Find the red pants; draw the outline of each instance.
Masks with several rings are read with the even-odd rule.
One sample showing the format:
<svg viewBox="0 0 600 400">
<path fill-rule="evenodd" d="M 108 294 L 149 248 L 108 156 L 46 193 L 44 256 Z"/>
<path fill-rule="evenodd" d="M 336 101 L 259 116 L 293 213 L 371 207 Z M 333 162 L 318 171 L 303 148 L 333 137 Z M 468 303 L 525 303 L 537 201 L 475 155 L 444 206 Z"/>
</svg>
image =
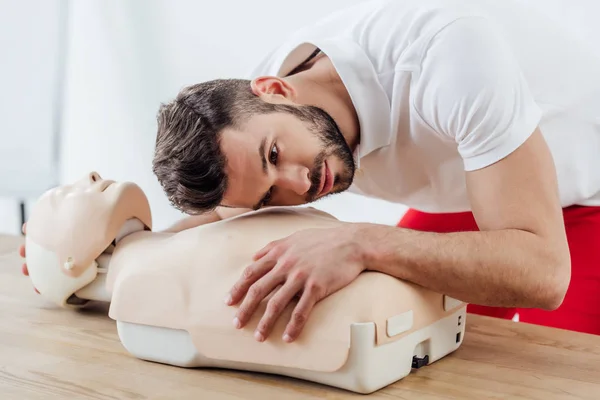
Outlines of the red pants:
<svg viewBox="0 0 600 400">
<path fill-rule="evenodd" d="M 468 304 L 468 312 L 478 314 L 508 319 L 512 319 L 518 313 L 518 321 L 600 335 L 600 207 L 589 207 L 573 206 L 564 209 L 563 212 L 572 263 L 570 287 L 562 304 L 556 311 L 546 311 L 538 309 L 504 308 L 481 306 Z M 437 232 L 477 231 L 478 227 L 471 212 L 450 214 L 432 214 L 424 213 L 414 210 L 408 210 L 397 226 L 415 230 Z"/>
</svg>

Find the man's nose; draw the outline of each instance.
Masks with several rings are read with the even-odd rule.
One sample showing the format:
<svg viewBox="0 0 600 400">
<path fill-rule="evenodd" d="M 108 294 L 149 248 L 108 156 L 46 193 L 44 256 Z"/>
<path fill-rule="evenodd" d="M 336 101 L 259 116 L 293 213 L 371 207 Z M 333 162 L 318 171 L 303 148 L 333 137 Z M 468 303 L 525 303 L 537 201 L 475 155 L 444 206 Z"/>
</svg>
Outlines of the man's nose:
<svg viewBox="0 0 600 400">
<path fill-rule="evenodd" d="M 289 166 L 279 171 L 277 186 L 291 190 L 299 195 L 305 195 L 309 191 L 311 184 L 309 173 L 310 172 L 308 168 L 301 166 Z"/>
</svg>

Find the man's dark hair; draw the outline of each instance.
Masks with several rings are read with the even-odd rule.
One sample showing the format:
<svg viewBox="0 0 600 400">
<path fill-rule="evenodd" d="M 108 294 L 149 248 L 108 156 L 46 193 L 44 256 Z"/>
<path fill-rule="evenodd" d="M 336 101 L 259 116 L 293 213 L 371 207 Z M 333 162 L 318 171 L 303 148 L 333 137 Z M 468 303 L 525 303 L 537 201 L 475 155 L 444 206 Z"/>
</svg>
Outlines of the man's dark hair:
<svg viewBox="0 0 600 400">
<path fill-rule="evenodd" d="M 262 100 L 252 92 L 250 80 L 232 79 L 219 79 L 193 85 L 183 89 L 172 102 L 160 106 L 157 118 L 158 124 L 153 169 L 169 200 L 174 207 L 188 214 L 197 214 L 212 210 L 221 204 L 228 182 L 225 170 L 227 160 L 220 147 L 221 132 L 226 128 L 238 128 L 250 115 L 283 111 L 296 113 L 295 107 L 271 104 Z"/>
<path fill-rule="evenodd" d="M 240 111 L 257 104 L 258 99 L 251 91 L 250 82 L 243 80 L 214 80 L 189 86 L 180 91 L 176 98 L 171 102 L 160 106 L 157 118 L 157 133 L 153 163 L 153 170 L 172 205 L 181 211 L 191 214 L 212 210 L 219 205 L 227 188 L 228 181 L 225 172 L 226 158 L 220 148 L 220 139 L 223 129 L 236 126 L 240 121 Z"/>
</svg>

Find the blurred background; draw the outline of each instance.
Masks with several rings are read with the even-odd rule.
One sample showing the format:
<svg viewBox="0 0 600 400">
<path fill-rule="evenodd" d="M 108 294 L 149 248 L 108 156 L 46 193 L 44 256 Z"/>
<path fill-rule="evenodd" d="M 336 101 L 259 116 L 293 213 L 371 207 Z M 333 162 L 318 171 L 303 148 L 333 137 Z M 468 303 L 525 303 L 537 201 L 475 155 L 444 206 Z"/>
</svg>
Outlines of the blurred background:
<svg viewBox="0 0 600 400">
<path fill-rule="evenodd" d="M 160 103 L 171 100 L 183 86 L 215 78 L 239 77 L 250 78 L 248 72 L 289 33 L 335 10 L 364 0 L 305 0 L 301 2 L 222 0 L 218 1 L 190 0 L 0 0 L 0 139 L 0 233 L 19 233 L 21 222 L 37 197 L 50 187 L 74 181 L 93 169 L 106 178 L 133 181 L 142 187 L 150 201 L 156 230 L 164 229 L 183 216 L 171 207 L 151 171 L 156 126 L 155 117 Z M 521 0 L 546 10 L 558 23 L 567 25 L 592 46 L 599 47 L 600 29 L 596 20 L 600 13 L 600 2 L 593 0 Z M 404 206 L 343 193 L 314 205 L 344 220 L 395 224 L 405 211 Z"/>
</svg>

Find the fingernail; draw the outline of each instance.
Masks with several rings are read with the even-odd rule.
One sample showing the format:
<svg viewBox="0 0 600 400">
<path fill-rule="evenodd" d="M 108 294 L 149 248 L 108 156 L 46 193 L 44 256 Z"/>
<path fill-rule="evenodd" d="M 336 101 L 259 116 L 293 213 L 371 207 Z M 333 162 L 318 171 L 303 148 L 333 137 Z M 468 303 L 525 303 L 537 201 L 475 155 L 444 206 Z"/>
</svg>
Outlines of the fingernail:
<svg viewBox="0 0 600 400">
<path fill-rule="evenodd" d="M 229 294 L 224 298 L 224 302 L 228 305 L 231 304 L 232 300 L 232 296 Z"/>
<path fill-rule="evenodd" d="M 260 342 L 264 341 L 264 337 L 259 331 L 255 331 L 254 336 L 256 340 Z"/>
<path fill-rule="evenodd" d="M 233 320 L 233 325 L 237 328 L 239 329 L 241 325 L 239 320 L 236 316 Z"/>
<path fill-rule="evenodd" d="M 284 341 L 289 343 L 290 341 L 291 343 L 292 339 L 290 335 L 288 334 L 284 334 L 283 339 Z"/>
</svg>

